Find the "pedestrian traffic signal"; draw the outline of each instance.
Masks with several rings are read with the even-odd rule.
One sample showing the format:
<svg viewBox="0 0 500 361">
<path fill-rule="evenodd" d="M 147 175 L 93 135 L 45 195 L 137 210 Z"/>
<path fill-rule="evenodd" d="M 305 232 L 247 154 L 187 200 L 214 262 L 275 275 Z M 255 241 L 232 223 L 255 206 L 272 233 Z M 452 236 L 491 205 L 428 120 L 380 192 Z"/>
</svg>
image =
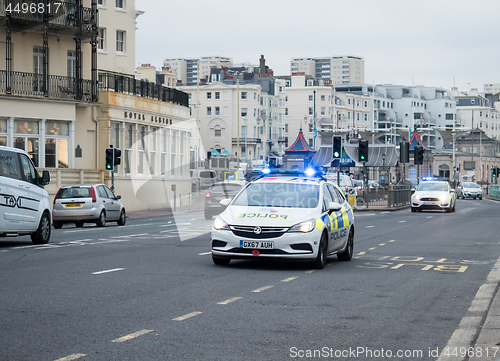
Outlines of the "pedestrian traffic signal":
<svg viewBox="0 0 500 361">
<path fill-rule="evenodd" d="M 409 163 L 409 143 L 407 142 L 401 142 L 400 145 L 400 163 Z"/>
<path fill-rule="evenodd" d="M 340 136 L 333 136 L 333 157 L 334 159 L 338 159 L 341 158 L 342 150 L 342 137 Z"/>
<path fill-rule="evenodd" d="M 414 164 L 417 165 L 423 165 L 423 158 L 424 150 L 422 146 L 418 146 L 414 148 Z"/>
<path fill-rule="evenodd" d="M 119 149 L 114 149 L 114 166 L 120 165 L 121 163 L 121 150 Z"/>
<path fill-rule="evenodd" d="M 115 149 L 113 148 L 107 148 L 106 150 L 105 165 L 105 169 L 108 170 L 112 170 L 114 167 L 114 153 Z"/>
<path fill-rule="evenodd" d="M 368 148 L 369 150 L 368 141 L 366 140 L 360 140 L 359 143 L 358 150 L 359 158 L 359 162 L 367 162 L 368 160 Z"/>
</svg>

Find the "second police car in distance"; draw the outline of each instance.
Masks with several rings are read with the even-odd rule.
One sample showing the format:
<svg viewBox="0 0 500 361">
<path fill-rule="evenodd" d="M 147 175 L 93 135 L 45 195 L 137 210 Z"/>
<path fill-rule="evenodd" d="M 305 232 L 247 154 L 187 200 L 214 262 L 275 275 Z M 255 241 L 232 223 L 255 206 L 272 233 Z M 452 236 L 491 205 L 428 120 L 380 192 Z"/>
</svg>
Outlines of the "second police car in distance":
<svg viewBox="0 0 500 361">
<path fill-rule="evenodd" d="M 444 210 L 447 212 L 454 212 L 456 207 L 456 194 L 454 189 L 451 189 L 447 181 L 424 181 L 417 186 L 414 193 L 411 197 L 411 211 L 413 212 L 420 211 L 424 209 L 433 209 Z"/>
<path fill-rule="evenodd" d="M 292 171 L 276 171 L 251 182 L 232 200 L 222 200 L 221 205 L 227 205 L 227 209 L 215 219 L 211 234 L 213 262 L 218 265 L 228 265 L 232 259 L 269 258 L 309 261 L 317 268 L 322 269 L 325 265 L 327 256 L 336 254 L 339 260 L 348 261 L 352 259 L 354 238 L 354 218 L 352 210 L 342 192 L 338 187 L 321 176 L 315 176 L 314 171 L 306 174 Z"/>
</svg>

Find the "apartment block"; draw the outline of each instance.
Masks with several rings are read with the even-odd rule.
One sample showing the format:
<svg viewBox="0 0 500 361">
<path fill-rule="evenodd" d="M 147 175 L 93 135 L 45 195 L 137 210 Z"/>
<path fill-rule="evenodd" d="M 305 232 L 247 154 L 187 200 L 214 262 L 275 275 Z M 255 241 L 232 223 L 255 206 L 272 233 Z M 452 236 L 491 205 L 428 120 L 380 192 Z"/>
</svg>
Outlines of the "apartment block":
<svg viewBox="0 0 500 361">
<path fill-rule="evenodd" d="M 291 67 L 290 65 L 291 74 L 298 73 L 302 73 L 307 76 L 312 76 L 325 85 L 355 83 L 364 83 L 364 58 L 353 56 L 334 56 L 332 57 L 310 58 L 295 58 L 291 60 Z"/>
<path fill-rule="evenodd" d="M 212 68 L 232 67 L 233 63 L 231 58 L 217 56 L 205 57 L 188 59 L 182 58 L 165 59 L 162 66 L 167 67 L 176 72 L 177 76 L 177 81 L 184 86 L 192 86 L 197 84 L 198 80 L 205 82 L 210 73 Z"/>
</svg>

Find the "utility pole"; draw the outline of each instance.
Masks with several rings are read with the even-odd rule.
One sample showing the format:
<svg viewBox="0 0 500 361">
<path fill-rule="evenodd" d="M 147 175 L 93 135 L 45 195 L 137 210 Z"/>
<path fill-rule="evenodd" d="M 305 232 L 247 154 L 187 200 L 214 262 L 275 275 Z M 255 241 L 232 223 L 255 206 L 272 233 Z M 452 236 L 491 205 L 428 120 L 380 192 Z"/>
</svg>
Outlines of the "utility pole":
<svg viewBox="0 0 500 361">
<path fill-rule="evenodd" d="M 237 129 L 237 167 L 236 171 L 238 172 L 238 171 L 240 167 L 240 119 L 240 113 L 239 100 L 240 96 L 239 85 L 239 73 L 237 73 Z"/>
</svg>

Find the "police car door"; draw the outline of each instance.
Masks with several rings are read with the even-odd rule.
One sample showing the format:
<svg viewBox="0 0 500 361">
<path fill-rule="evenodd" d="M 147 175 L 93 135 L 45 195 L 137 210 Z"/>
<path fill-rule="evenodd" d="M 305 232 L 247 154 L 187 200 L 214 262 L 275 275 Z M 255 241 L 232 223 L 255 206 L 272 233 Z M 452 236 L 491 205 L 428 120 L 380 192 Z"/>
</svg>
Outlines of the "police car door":
<svg viewBox="0 0 500 361">
<path fill-rule="evenodd" d="M 37 230 L 39 221 L 41 216 L 43 193 L 43 189 L 37 183 L 37 179 L 38 175 L 32 162 L 25 154 L 20 154 L 21 162 L 21 167 L 23 174 L 24 191 L 25 193 L 18 203 L 18 207 L 23 208 L 25 212 L 25 221 L 27 224 L 27 229 Z"/>
<path fill-rule="evenodd" d="M 325 183 L 322 188 L 323 188 L 323 208 L 322 219 L 326 226 L 329 232 L 330 240 L 328 243 L 327 255 L 332 252 L 337 248 L 337 241 L 334 237 L 335 225 L 335 213 L 329 211 L 328 208 L 329 203 L 333 201 L 331 194 Z"/>
<path fill-rule="evenodd" d="M 22 180 L 21 169 L 19 162 L 18 156 L 16 152 L 4 151 L 0 151 L 0 232 L 8 231 L 11 232 L 20 231 L 25 229 L 24 218 L 25 214 L 24 210 L 17 207 L 17 201 L 20 196 L 24 195 L 24 185 Z"/>
<path fill-rule="evenodd" d="M 333 201 L 338 203 L 342 205 L 342 210 L 332 213 L 335 217 L 334 224 L 335 226 L 334 237 L 336 241 L 336 249 L 341 248 L 344 244 L 347 238 L 347 235 L 349 223 L 347 212 L 345 205 L 346 201 L 342 192 L 332 184 L 326 184 L 332 196 Z"/>
</svg>

